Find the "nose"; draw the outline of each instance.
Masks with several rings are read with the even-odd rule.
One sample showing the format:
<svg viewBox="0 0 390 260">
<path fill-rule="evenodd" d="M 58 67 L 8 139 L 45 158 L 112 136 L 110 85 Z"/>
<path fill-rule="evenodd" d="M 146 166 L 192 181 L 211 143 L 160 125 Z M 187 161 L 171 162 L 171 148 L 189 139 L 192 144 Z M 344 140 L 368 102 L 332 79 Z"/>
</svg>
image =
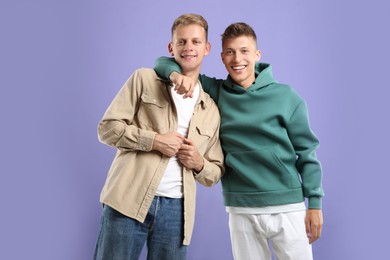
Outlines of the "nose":
<svg viewBox="0 0 390 260">
<path fill-rule="evenodd" d="M 242 54 L 241 56 L 240 52 L 236 52 L 234 56 L 234 61 L 240 61 L 242 58 Z"/>
<path fill-rule="evenodd" d="M 187 51 L 192 51 L 193 49 L 193 44 L 189 41 L 187 41 L 184 47 L 184 50 Z"/>
</svg>

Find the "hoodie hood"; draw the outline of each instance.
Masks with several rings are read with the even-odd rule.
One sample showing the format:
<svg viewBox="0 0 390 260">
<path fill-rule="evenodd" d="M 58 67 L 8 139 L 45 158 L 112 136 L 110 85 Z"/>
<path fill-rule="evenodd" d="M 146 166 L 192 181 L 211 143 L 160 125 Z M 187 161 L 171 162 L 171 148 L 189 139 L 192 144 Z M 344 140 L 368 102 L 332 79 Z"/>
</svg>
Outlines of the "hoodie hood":
<svg viewBox="0 0 390 260">
<path fill-rule="evenodd" d="M 228 76 L 224 83 L 224 87 L 230 92 L 243 93 L 247 91 L 253 92 L 265 87 L 273 83 L 277 83 L 277 81 L 273 78 L 272 71 L 272 67 L 270 64 L 262 63 L 256 63 L 255 68 L 255 77 L 256 77 L 255 81 L 250 87 L 246 89 L 236 84 L 233 80 L 228 74 Z"/>
</svg>

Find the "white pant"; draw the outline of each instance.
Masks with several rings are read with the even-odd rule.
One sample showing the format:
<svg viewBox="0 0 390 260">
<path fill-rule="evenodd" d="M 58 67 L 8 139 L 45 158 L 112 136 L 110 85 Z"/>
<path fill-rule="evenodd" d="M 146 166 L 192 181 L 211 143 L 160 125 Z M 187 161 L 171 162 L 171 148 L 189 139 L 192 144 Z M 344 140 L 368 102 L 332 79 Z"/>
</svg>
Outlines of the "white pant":
<svg viewBox="0 0 390 260">
<path fill-rule="evenodd" d="M 307 237 L 304 222 L 306 211 L 295 212 L 272 214 L 262 214 L 258 215 L 229 213 L 229 224 L 232 246 L 233 255 L 235 260 L 271 260 L 271 254 L 269 242 L 271 242 L 273 251 L 277 260 L 313 260 L 312 249 Z"/>
</svg>

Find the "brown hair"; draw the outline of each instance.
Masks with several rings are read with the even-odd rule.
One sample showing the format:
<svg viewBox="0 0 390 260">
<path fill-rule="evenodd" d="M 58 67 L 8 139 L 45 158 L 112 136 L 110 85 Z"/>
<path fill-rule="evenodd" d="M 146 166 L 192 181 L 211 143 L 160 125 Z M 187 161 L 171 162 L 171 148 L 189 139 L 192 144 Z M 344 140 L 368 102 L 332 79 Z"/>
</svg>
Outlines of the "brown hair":
<svg viewBox="0 0 390 260">
<path fill-rule="evenodd" d="M 176 19 L 173 24 L 171 30 L 172 36 L 174 33 L 174 32 L 179 25 L 187 25 L 196 24 L 202 27 L 205 31 L 206 37 L 206 42 L 208 38 L 208 24 L 206 20 L 200 15 L 194 14 L 183 14 Z"/>
<path fill-rule="evenodd" d="M 242 36 L 248 36 L 253 38 L 257 45 L 257 37 L 252 27 L 247 24 L 243 22 L 237 22 L 239 23 L 234 23 L 228 26 L 225 30 L 223 34 L 221 35 L 222 39 L 222 43 L 223 45 L 225 41 L 229 39 L 236 38 Z"/>
</svg>

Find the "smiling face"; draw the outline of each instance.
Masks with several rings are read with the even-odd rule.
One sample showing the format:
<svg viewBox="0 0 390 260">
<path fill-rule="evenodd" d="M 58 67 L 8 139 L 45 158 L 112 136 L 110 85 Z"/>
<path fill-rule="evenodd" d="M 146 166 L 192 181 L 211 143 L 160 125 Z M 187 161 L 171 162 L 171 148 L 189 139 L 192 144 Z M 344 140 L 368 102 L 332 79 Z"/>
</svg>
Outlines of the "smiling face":
<svg viewBox="0 0 390 260">
<path fill-rule="evenodd" d="M 236 84 L 240 85 L 244 88 L 247 88 L 252 85 L 255 80 L 255 64 L 259 60 L 261 56 L 261 52 L 257 48 L 256 40 L 250 36 L 243 35 L 238 37 L 225 39 L 223 43 L 223 50 L 221 54 L 222 60 L 230 76 Z"/>
<path fill-rule="evenodd" d="M 208 55 L 210 50 L 210 45 L 207 41 L 205 29 L 197 24 L 190 24 L 188 25 L 178 25 L 173 32 L 172 38 L 172 42 L 168 44 L 168 49 L 171 54 L 175 59 L 177 63 L 181 66 L 182 74 L 197 79 L 199 72 L 200 74 L 201 64 L 204 56 Z"/>
</svg>

